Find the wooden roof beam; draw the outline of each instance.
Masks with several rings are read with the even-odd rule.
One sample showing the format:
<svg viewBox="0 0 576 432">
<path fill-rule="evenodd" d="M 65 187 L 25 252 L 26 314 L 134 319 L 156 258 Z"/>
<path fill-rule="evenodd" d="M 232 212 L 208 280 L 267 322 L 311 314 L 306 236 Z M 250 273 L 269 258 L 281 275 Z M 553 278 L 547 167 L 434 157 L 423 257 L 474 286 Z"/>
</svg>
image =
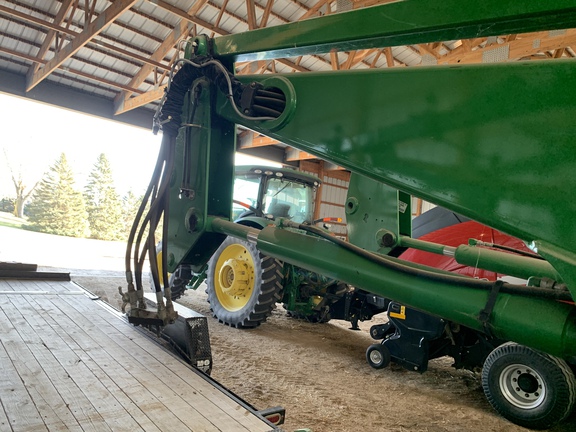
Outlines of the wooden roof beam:
<svg viewBox="0 0 576 432">
<path fill-rule="evenodd" d="M 455 52 L 455 50 L 438 59 L 438 64 L 452 64 L 456 63 L 460 64 L 481 63 L 484 53 L 489 51 L 507 46 L 509 51 L 508 59 L 512 60 L 527 57 L 540 52 L 554 51 L 565 48 L 572 45 L 576 45 L 576 29 L 568 29 L 562 34 L 555 36 L 551 36 L 549 31 L 518 35 L 514 40 L 498 45 L 481 48 L 468 52 Z"/>
<path fill-rule="evenodd" d="M 129 90 L 133 92 L 142 93 L 142 90 L 134 89 L 116 82 L 98 77 L 75 69 L 70 68 L 66 68 L 66 72 L 74 75 L 81 76 L 108 86 L 117 88 L 123 90 Z M 36 62 L 43 64 L 49 63 L 44 59 L 39 59 L 35 57 L 6 48 L 0 46 L 0 52 L 2 52 L 21 59 L 29 61 Z"/>
<path fill-rule="evenodd" d="M 247 18 L 249 30 L 253 30 L 259 27 L 257 25 L 256 18 L 255 7 L 254 0 L 246 0 Z"/>
<path fill-rule="evenodd" d="M 43 59 L 48 51 L 57 33 L 54 29 L 50 29 L 46 35 L 42 44 L 36 56 L 38 59 Z M 53 21 L 54 24 L 60 26 L 66 15 L 71 5 L 74 0 L 63 0 L 61 5 Z M 27 74 L 27 80 L 31 80 L 33 75 L 40 68 L 40 63 L 34 62 L 29 68 Z"/>
<path fill-rule="evenodd" d="M 118 17 L 135 4 L 139 0 L 117 0 L 101 13 L 97 19 L 87 25 L 84 30 L 70 43 L 32 76 L 27 82 L 26 91 L 29 91 L 42 81 L 63 63 L 83 47 L 107 27 L 115 21 Z"/>
<path fill-rule="evenodd" d="M 193 17 L 187 13 L 184 14 L 189 18 L 181 20 L 174 28 L 150 58 L 156 61 L 163 59 L 166 55 L 179 41 L 188 36 L 191 25 L 195 24 L 192 20 Z M 128 103 L 131 93 L 127 92 L 120 92 L 114 100 L 115 114 L 120 114 L 137 107 L 133 102 Z M 129 86 L 138 88 L 150 74 L 154 68 L 145 64 L 131 80 Z M 200 10 L 194 6 L 189 10 Z M 156 94 L 155 90 L 152 94 Z M 164 2 L 158 2 L 158 4 Z"/>
<path fill-rule="evenodd" d="M 279 141 L 269 137 L 247 130 L 248 134 L 240 134 L 239 138 L 238 147 L 240 149 L 246 149 L 253 148 L 262 147 L 281 144 Z"/>
<path fill-rule="evenodd" d="M 267 26 L 268 20 L 271 13 L 274 2 L 274 0 L 268 0 L 261 19 L 260 26 L 258 27 L 262 28 Z"/>
<path fill-rule="evenodd" d="M 76 38 L 80 33 L 50 22 L 42 20 L 33 16 L 0 5 L 0 11 L 18 18 L 22 20 L 60 33 L 69 35 Z M 101 40 L 94 39 L 85 46 L 91 48 L 95 45 L 118 53 L 132 59 L 140 61 L 144 64 L 148 63 L 161 69 L 168 70 L 169 67 L 159 62 L 154 61 L 130 51 L 121 48 Z M 40 54 L 36 56 L 40 59 Z"/>
<path fill-rule="evenodd" d="M 312 17 L 316 16 L 319 11 L 325 4 L 329 3 L 334 0 L 318 0 L 316 4 L 313 6 L 298 19 L 299 20 L 303 20 Z"/>
<path fill-rule="evenodd" d="M 288 147 L 285 154 L 286 156 L 286 161 L 297 161 L 313 159 L 317 159 L 317 157 L 311 154 L 294 148 Z"/>
</svg>

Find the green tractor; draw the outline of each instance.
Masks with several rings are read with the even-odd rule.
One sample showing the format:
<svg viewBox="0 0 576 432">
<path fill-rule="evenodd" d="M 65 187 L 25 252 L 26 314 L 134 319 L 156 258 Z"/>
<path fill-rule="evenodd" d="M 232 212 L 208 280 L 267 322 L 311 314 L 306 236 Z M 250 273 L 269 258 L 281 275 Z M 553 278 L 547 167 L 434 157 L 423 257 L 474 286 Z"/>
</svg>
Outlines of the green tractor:
<svg viewBox="0 0 576 432">
<path fill-rule="evenodd" d="M 371 318 L 375 311 L 373 306 L 358 298 L 364 295 L 340 282 L 264 255 L 253 244 L 229 236 L 216 251 L 202 274 L 194 274 L 185 266 L 181 266 L 170 277 L 172 300 L 180 298 L 187 288 L 195 289 L 206 279 L 208 299 L 214 316 L 223 323 L 238 328 L 253 328 L 265 321 L 280 301 L 290 316 L 316 322 L 327 322 L 332 318 L 347 319 L 353 322 Z M 321 182 L 317 177 L 287 168 L 274 168 L 259 166 L 238 166 L 235 173 L 233 205 L 233 216 L 236 223 L 261 229 L 273 223 L 279 217 L 298 223 L 327 223 L 330 219 L 313 220 L 314 206 L 314 194 Z"/>
</svg>

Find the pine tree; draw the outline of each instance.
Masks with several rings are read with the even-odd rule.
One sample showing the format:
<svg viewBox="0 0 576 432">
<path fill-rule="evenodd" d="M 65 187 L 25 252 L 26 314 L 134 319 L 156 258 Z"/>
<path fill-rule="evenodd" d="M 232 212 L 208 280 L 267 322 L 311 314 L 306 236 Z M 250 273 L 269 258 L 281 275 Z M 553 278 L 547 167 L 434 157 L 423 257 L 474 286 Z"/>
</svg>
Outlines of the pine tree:
<svg viewBox="0 0 576 432">
<path fill-rule="evenodd" d="M 74 180 L 72 171 L 63 152 L 60 157 L 44 176 L 37 188 L 31 203 L 28 208 L 30 213 L 30 220 L 32 227 L 40 231 L 48 233 L 74 237 L 84 237 L 88 232 L 87 215 L 83 198 L 81 193 L 74 189 Z"/>
<path fill-rule="evenodd" d="M 123 221 L 123 239 L 127 240 L 134 221 L 141 203 L 143 196 L 138 197 L 130 190 L 123 198 L 123 206 L 124 210 Z"/>
<path fill-rule="evenodd" d="M 123 238 L 123 214 L 122 203 L 115 189 L 112 175 L 112 171 L 108 160 L 104 154 L 100 154 L 90 174 L 84 195 L 87 204 L 88 218 L 92 238 L 104 240 L 119 240 Z"/>
</svg>

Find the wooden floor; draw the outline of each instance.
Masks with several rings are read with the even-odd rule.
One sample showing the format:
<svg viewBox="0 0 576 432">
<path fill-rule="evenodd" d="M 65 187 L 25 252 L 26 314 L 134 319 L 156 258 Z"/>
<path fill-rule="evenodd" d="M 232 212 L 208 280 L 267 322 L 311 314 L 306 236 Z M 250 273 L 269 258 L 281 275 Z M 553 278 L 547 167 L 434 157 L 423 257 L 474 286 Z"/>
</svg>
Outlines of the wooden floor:
<svg viewBox="0 0 576 432">
<path fill-rule="evenodd" d="M 93 301 L 76 285 L 70 282 L 52 282 L 0 280 L 0 431 L 160 431 L 246 431 L 250 432 L 271 431 L 272 427 L 130 325 Z"/>
</svg>

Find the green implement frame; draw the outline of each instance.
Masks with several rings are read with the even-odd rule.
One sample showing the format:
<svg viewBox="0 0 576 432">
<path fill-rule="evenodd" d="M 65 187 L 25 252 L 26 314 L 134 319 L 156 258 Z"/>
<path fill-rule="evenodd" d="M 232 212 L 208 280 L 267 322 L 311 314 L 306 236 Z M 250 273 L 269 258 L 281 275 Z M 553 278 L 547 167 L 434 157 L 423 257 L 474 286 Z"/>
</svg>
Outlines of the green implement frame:
<svg viewBox="0 0 576 432">
<path fill-rule="evenodd" d="M 479 317 L 490 295 L 487 291 L 472 289 L 459 279 L 428 280 L 383 268 L 371 261 L 318 238 L 290 233 L 280 227 L 257 230 L 235 226 L 230 222 L 232 157 L 235 146 L 233 124 L 240 124 L 365 176 L 367 182 L 383 183 L 402 192 L 385 194 L 394 198 L 382 219 L 391 223 L 392 242 L 388 246 L 398 246 L 410 223 L 398 212 L 398 203 L 411 193 L 524 240 L 551 264 L 545 274 L 557 275 L 576 299 L 576 200 L 572 199 L 576 184 L 575 122 L 576 114 L 576 67 L 572 61 L 376 70 L 239 77 L 240 82 L 282 91 L 287 103 L 278 119 L 253 120 L 234 110 L 229 98 L 202 79 L 195 83 L 196 97 L 190 97 L 190 111 L 199 116 L 181 129 L 177 144 L 185 158 L 184 169 L 177 168 L 171 186 L 168 246 L 168 267 L 171 272 L 182 262 L 200 268 L 226 234 L 252 240 L 263 253 L 402 302 L 410 306 L 479 330 L 485 325 Z M 576 25 L 576 1 L 486 2 L 427 1 L 410 0 L 211 40 L 197 38 L 188 56 L 208 56 L 230 66 L 234 61 L 290 55 L 437 41 L 571 27 Z M 496 337 L 519 342 L 569 360 L 576 357 L 576 308 L 554 300 L 507 294 L 499 294 L 491 313 L 490 329 Z M 371 201 L 360 193 L 346 202 L 351 230 L 362 231 L 364 221 L 378 213 L 379 199 Z M 383 253 L 378 232 L 357 238 L 358 247 Z M 189 180 L 195 193 L 191 194 L 182 187 Z M 547 320 L 534 324 L 535 315 L 545 315 Z"/>
<path fill-rule="evenodd" d="M 576 27 L 576 0 L 506 1 L 407 0 L 214 39 L 195 37 L 186 49 L 155 118 L 155 127 L 163 130 L 162 150 L 129 238 L 126 257 L 128 290 L 122 300 L 130 305 L 130 323 L 163 325 L 175 319 L 167 271 L 189 277 L 206 274 L 207 262 L 228 235 L 241 239 L 267 260 L 275 259 L 354 286 L 366 303 L 387 311 L 390 322 L 372 327 L 371 335 L 383 342 L 369 346 L 366 356 L 371 367 L 382 368 L 393 360 L 412 370 L 426 371 L 428 359 L 450 354 L 459 368 L 483 366 L 482 384 L 489 401 L 502 415 L 525 427 L 546 428 L 566 418 L 576 404 L 576 223 L 576 142 L 576 68 L 573 60 L 340 71 L 235 77 L 234 62 L 339 51 L 445 41 Z M 346 242 L 312 226 L 281 218 L 261 229 L 232 222 L 232 202 L 236 125 L 241 125 L 352 171 L 345 208 L 350 242 Z M 523 240 L 534 251 L 520 256 L 485 248 L 484 240 L 455 247 L 411 239 L 411 194 Z M 481 281 L 395 258 L 407 246 L 454 257 L 458 262 L 529 280 L 526 285 Z M 225 276 L 234 297 L 245 298 L 253 267 L 228 265 Z M 142 266 L 148 250 L 159 309 L 154 313 L 143 306 Z M 164 215 L 161 258 L 166 306 L 162 300 L 154 233 Z M 352 302 L 347 293 L 337 304 L 346 318 Z M 151 209 L 143 216 L 147 199 Z M 267 305 L 277 297 L 268 294 Z"/>
<path fill-rule="evenodd" d="M 167 264 L 171 271 L 181 262 L 200 266 L 224 234 L 242 237 L 257 244 L 261 252 L 475 329 L 486 328 L 480 317 L 491 293 L 471 288 L 459 279 L 427 279 L 391 270 L 322 239 L 292 233 L 279 227 L 268 227 L 261 231 L 233 226 L 226 213 L 231 194 L 231 159 L 236 146 L 230 125 L 240 124 L 353 171 L 370 180 L 425 199 L 524 240 L 551 264 L 550 275 L 558 274 L 576 299 L 576 199 L 576 154 L 574 140 L 576 136 L 576 67 L 572 60 L 544 62 L 356 71 L 237 77 L 240 81 L 282 91 L 287 103 L 280 117 L 272 120 L 251 120 L 234 110 L 229 98 L 213 86 L 192 103 L 209 123 L 194 133 L 190 124 L 181 129 L 178 141 L 199 157 L 186 160 L 202 187 L 194 196 L 182 197 L 181 180 L 174 180 L 172 196 L 181 202 L 171 205 L 168 250 L 176 257 Z M 235 61 L 417 43 L 576 27 L 576 1 L 500 1 L 470 2 L 409 0 L 220 38 L 196 40 L 194 56 L 211 56 L 229 67 Z M 490 332 L 504 340 L 512 340 L 572 361 L 576 359 L 576 307 L 552 300 L 505 293 L 498 295 L 490 316 Z M 350 225 L 359 233 L 368 215 L 383 203 L 376 197 L 371 203 L 359 195 L 348 200 Z M 397 246 L 408 225 L 395 219 L 385 229 L 392 231 L 392 246 Z M 378 234 L 362 236 L 358 246 L 368 250 L 378 250 Z M 392 203 L 392 220 L 398 204 L 398 200 Z M 217 169 L 219 159 L 225 161 L 222 169 Z M 547 317 L 536 323 L 535 316 Z"/>
</svg>

